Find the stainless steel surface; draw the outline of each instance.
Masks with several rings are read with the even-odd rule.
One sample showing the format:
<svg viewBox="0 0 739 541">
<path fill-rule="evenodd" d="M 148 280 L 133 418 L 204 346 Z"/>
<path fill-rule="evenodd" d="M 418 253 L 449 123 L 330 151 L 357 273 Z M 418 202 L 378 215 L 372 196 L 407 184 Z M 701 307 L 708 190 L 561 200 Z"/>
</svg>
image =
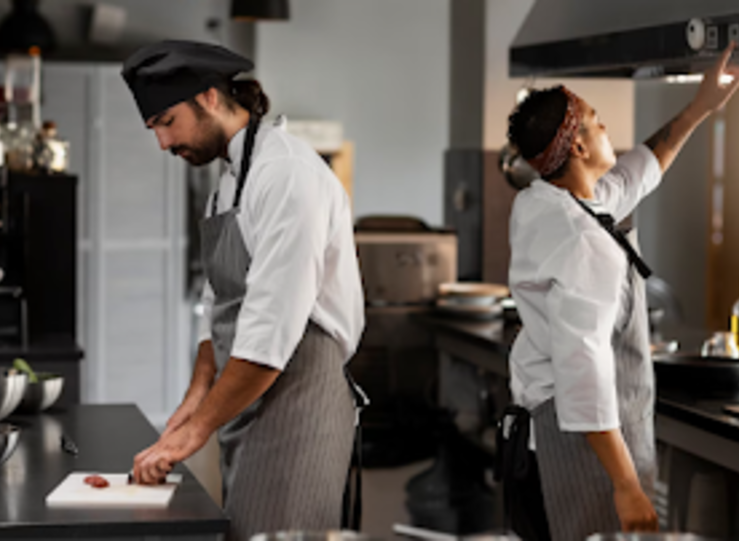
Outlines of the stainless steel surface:
<svg viewBox="0 0 739 541">
<path fill-rule="evenodd" d="M 443 232 L 421 233 L 398 233 L 356 232 L 355 237 L 363 282 L 366 302 L 374 306 L 431 303 L 436 299 L 438 286 L 442 283 L 457 281 L 457 238 L 455 234 Z"/>
<path fill-rule="evenodd" d="M 344 531 L 332 531 L 320 532 L 295 530 L 297 531 L 286 531 L 267 533 L 262 533 L 252 536 L 250 541 L 370 541 L 374 539 L 366 534 L 346 530 Z"/>
<path fill-rule="evenodd" d="M 12 425 L 5 423 L 0 423 L 0 464 L 2 464 L 12 455 L 16 448 L 19 440 L 20 429 Z"/>
<path fill-rule="evenodd" d="M 5 418 L 15 411 L 23 398 L 28 381 L 27 375 L 15 373 L 11 374 L 5 373 L 0 379 L 0 420 Z"/>
<path fill-rule="evenodd" d="M 655 534 L 637 533 L 617 533 L 615 534 L 596 534 L 588 537 L 586 541 L 709 541 L 709 538 L 707 538 L 688 533 L 659 533 Z"/>
<path fill-rule="evenodd" d="M 33 383 L 29 382 L 22 397 L 22 399 L 18 407 L 18 412 L 33 413 L 43 411 L 52 406 L 59 398 L 63 389 L 64 381 L 63 377 L 50 374 L 39 373 L 39 383 Z"/>
<path fill-rule="evenodd" d="M 518 153 L 511 145 L 507 144 L 500 150 L 499 166 L 507 182 L 516 190 L 521 190 L 527 187 L 540 176 Z"/>
</svg>

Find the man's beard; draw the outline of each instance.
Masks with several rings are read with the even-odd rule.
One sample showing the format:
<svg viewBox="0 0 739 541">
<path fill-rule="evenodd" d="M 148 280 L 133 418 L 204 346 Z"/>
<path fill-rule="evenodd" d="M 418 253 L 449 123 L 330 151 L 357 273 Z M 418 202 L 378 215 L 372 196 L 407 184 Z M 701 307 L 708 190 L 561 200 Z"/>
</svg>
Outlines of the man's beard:
<svg viewBox="0 0 739 541">
<path fill-rule="evenodd" d="M 229 143 L 223 130 L 215 121 L 211 115 L 204 111 L 198 111 L 203 114 L 197 114 L 199 121 L 197 128 L 197 136 L 190 145 L 179 145 L 171 148 L 170 151 L 173 155 L 179 155 L 189 163 L 194 166 L 199 166 L 207 164 L 211 162 L 215 159 L 222 156 Z"/>
</svg>

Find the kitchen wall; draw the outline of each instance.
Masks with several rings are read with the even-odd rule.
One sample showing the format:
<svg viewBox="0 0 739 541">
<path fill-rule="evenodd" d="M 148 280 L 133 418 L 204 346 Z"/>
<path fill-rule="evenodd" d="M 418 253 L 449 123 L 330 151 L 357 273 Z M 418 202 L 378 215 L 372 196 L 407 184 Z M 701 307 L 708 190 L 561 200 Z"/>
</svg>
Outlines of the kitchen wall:
<svg viewBox="0 0 739 541">
<path fill-rule="evenodd" d="M 287 114 L 288 118 L 336 120 L 343 123 L 346 137 L 356 143 L 354 187 L 355 216 L 379 213 L 398 213 L 416 215 L 435 225 L 442 222 L 442 193 L 443 153 L 448 144 L 449 120 L 449 0 L 298 0 L 291 3 L 292 18 L 289 22 L 258 23 L 256 31 L 256 55 L 257 75 L 273 101 L 274 111 Z"/>
<path fill-rule="evenodd" d="M 708 258 L 709 194 L 709 123 L 705 122 L 693 135 L 664 179 L 660 188 L 643 202 L 638 211 L 637 220 L 643 254 L 657 276 L 667 281 L 673 289 L 685 312 L 686 324 L 692 327 L 703 328 L 706 320 L 706 266 Z M 635 136 L 637 141 L 645 140 L 689 103 L 698 87 L 692 84 L 682 85 L 653 81 L 645 82 L 636 85 Z"/>
</svg>

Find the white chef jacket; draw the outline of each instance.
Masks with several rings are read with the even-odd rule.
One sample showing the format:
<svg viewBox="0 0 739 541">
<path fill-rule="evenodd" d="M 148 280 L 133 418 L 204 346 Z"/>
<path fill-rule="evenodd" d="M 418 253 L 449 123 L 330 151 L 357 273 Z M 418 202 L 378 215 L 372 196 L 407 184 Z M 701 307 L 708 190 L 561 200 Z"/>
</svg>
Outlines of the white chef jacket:
<svg viewBox="0 0 739 541">
<path fill-rule="evenodd" d="M 614 356 L 611 341 L 614 327 L 622 314 L 622 297 L 627 284 L 628 261 L 624 251 L 602 226 L 577 203 L 569 192 L 543 180 L 536 180 L 515 198 L 510 222 L 511 262 L 509 273 L 509 284 L 524 326 L 516 339 L 509 358 L 513 401 L 530 411 L 553 396 L 561 431 L 587 432 L 612 430 L 620 426 L 617 401 Z M 629 215 L 641 200 L 658 186 L 662 176 L 659 162 L 648 147 L 641 145 L 621 157 L 614 168 L 597 182 L 594 201 L 587 202 L 598 212 L 604 211 L 613 215 L 617 222 Z"/>
<path fill-rule="evenodd" d="M 247 292 L 239 312 L 231 356 L 283 370 L 292 356 L 310 319 L 338 341 L 347 360 L 354 354 L 364 327 L 364 300 L 353 234 L 353 223 L 349 199 L 340 182 L 320 156 L 305 142 L 289 134 L 281 127 L 263 122 L 256 136 L 251 166 L 241 198 L 241 209 L 238 220 L 246 247 L 252 259 L 246 279 Z M 246 129 L 242 129 L 230 140 L 228 148 L 228 166 L 219 183 L 218 213 L 232 209 L 237 171 L 240 166 Z M 199 331 L 199 342 L 211 338 L 211 316 L 215 293 L 207 282 L 202 295 L 204 314 Z M 211 205 L 209 201 L 205 216 L 210 214 Z"/>
</svg>

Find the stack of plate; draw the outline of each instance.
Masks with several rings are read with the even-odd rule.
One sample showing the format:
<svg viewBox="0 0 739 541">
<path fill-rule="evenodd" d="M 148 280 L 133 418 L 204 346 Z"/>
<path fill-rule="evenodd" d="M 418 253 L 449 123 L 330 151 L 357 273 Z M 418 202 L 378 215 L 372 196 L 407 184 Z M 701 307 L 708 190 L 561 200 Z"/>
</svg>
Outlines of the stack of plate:
<svg viewBox="0 0 739 541">
<path fill-rule="evenodd" d="M 458 283 L 446 283 L 439 286 L 438 297 L 436 303 L 437 309 L 446 314 L 465 318 L 483 320 L 491 319 L 503 315 L 503 307 L 500 301 L 509 296 L 509 289 L 504 285 L 484 283 L 460 282 Z"/>
</svg>

